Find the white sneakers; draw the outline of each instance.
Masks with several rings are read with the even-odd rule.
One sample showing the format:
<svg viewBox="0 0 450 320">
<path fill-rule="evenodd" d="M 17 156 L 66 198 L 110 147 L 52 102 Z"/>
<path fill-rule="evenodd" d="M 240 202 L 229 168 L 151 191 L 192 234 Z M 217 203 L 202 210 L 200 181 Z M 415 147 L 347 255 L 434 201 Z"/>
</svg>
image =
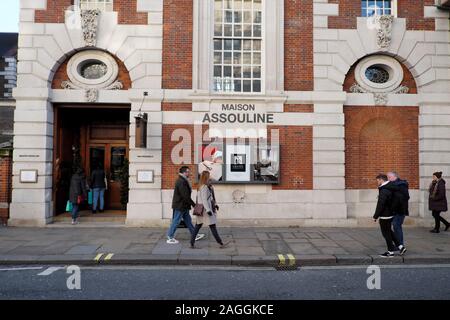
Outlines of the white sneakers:
<svg viewBox="0 0 450 320">
<path fill-rule="evenodd" d="M 205 238 L 205 234 L 198 234 L 195 239 L 197 241 L 202 239 Z"/>
<path fill-rule="evenodd" d="M 168 244 L 177 244 L 180 242 L 174 238 L 167 238 L 169 239 L 165 242 Z"/>
<path fill-rule="evenodd" d="M 80 223 L 76 220 L 72 220 L 72 225 L 76 225 Z"/>
<path fill-rule="evenodd" d="M 177 244 L 180 242 L 174 238 L 168 238 L 166 242 L 168 244 Z M 195 240 L 197 241 L 202 239 L 205 238 L 205 234 L 199 234 L 197 235 Z"/>
</svg>

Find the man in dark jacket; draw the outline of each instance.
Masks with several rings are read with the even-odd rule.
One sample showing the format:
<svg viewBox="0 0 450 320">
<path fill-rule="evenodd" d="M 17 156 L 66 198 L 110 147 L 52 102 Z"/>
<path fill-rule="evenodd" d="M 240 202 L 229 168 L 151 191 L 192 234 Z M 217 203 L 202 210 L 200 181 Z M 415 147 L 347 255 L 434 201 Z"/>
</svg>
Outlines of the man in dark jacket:
<svg viewBox="0 0 450 320">
<path fill-rule="evenodd" d="M 192 188 L 191 184 L 189 180 L 191 174 L 190 169 L 186 166 L 182 166 L 179 171 L 179 176 L 175 184 L 174 192 L 172 201 L 173 217 L 170 227 L 167 234 L 168 239 L 167 240 L 167 244 L 177 244 L 178 242 L 174 237 L 177 228 L 182 218 L 192 235 L 194 232 L 194 227 L 192 224 L 190 213 L 190 209 L 195 206 L 195 202 L 191 199 Z M 205 234 L 197 234 L 196 241 L 204 238 Z"/>
<path fill-rule="evenodd" d="M 379 256 L 384 257 L 394 257 L 394 252 L 398 247 L 401 251 L 405 248 L 400 243 L 394 233 L 392 229 L 392 221 L 394 216 L 392 208 L 393 204 L 393 193 L 386 187 L 389 182 L 387 176 L 383 174 L 379 174 L 376 178 L 379 188 L 379 193 L 377 205 L 375 213 L 373 217 L 375 221 L 379 220 L 381 231 L 387 245 L 388 251 L 387 251 Z"/>
<path fill-rule="evenodd" d="M 409 185 L 407 181 L 400 179 L 398 174 L 395 172 L 388 172 L 387 176 L 390 182 L 390 183 L 385 186 L 393 193 L 393 207 L 392 207 L 394 215 L 393 221 L 392 223 L 394 232 L 401 245 L 405 246 L 404 245 L 404 241 L 402 225 L 404 224 L 405 217 L 409 215 L 409 205 L 408 203 L 410 198 L 409 191 Z M 405 248 L 401 254 L 403 254 L 407 251 Z"/>
</svg>

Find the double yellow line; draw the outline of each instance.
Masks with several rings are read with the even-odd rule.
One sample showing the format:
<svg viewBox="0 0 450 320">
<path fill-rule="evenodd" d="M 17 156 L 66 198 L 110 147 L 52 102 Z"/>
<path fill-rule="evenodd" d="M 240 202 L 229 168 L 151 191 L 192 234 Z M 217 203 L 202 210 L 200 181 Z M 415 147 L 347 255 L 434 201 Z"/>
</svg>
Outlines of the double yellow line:
<svg viewBox="0 0 450 320">
<path fill-rule="evenodd" d="M 282 254 L 278 254 L 279 264 L 279 266 L 286 266 L 286 258 L 287 257 L 289 261 L 289 262 L 288 266 L 292 266 L 291 267 L 296 265 L 296 261 L 295 257 L 291 254 L 287 254 L 286 257 L 284 255 Z"/>
<path fill-rule="evenodd" d="M 106 255 L 104 259 L 103 260 L 103 261 L 107 261 L 111 260 L 114 255 L 113 253 L 109 253 L 107 254 L 103 253 L 99 253 L 99 255 L 98 253 L 94 259 L 94 261 L 98 263 L 100 262 L 102 257 L 105 255 Z"/>
</svg>

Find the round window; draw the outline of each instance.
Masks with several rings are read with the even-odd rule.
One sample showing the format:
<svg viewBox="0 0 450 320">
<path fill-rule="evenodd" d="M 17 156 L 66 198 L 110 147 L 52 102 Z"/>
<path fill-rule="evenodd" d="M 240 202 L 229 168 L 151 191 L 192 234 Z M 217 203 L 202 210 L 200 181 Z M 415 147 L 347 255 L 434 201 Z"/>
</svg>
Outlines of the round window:
<svg viewBox="0 0 450 320">
<path fill-rule="evenodd" d="M 106 75 L 107 73 L 108 68 L 107 68 L 106 64 L 98 60 L 91 60 L 93 61 L 88 61 L 84 63 L 80 66 L 80 68 L 79 72 L 83 78 L 88 79 L 99 79 Z"/>
<path fill-rule="evenodd" d="M 381 66 L 374 65 L 366 69 L 365 75 L 368 80 L 374 83 L 383 84 L 383 83 L 387 83 L 389 81 L 390 77 L 389 71 L 384 68 Z"/>
<path fill-rule="evenodd" d="M 67 73 L 70 81 L 75 85 L 81 88 L 90 89 L 99 89 L 108 87 L 117 80 L 119 69 L 116 60 L 110 55 L 108 53 L 97 50 L 86 50 L 77 53 L 70 59 L 67 68 Z"/>
<path fill-rule="evenodd" d="M 394 90 L 400 86 L 404 75 L 402 66 L 397 60 L 389 56 L 377 55 L 371 56 L 362 59 L 357 65 L 355 71 L 355 80 L 359 86 L 368 92 L 378 92 L 376 93 L 389 92 Z"/>
</svg>

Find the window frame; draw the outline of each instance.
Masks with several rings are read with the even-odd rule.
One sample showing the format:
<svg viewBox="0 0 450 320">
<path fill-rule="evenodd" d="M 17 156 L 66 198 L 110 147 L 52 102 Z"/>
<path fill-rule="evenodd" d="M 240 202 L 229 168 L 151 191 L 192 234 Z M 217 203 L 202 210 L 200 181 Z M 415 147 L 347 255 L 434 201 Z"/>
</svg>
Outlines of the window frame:
<svg viewBox="0 0 450 320">
<path fill-rule="evenodd" d="M 391 4 L 391 15 L 395 17 L 397 17 L 397 11 L 398 5 L 397 0 L 390 0 Z M 368 2 L 372 0 L 361 0 L 361 4 L 360 6 L 361 12 L 361 16 L 365 18 L 372 18 L 378 16 L 376 13 L 372 16 L 363 15 L 363 5 L 362 7 L 363 2 L 366 2 L 366 12 L 368 7 Z M 382 0 L 384 6 L 384 2 L 389 0 Z M 375 1 L 376 3 L 376 0 Z"/>
<path fill-rule="evenodd" d="M 114 10 L 114 0 L 106 0 L 102 1 L 94 0 L 84 0 L 90 3 L 94 3 L 97 4 L 97 9 L 101 11 L 102 12 L 113 12 Z M 94 9 L 82 9 L 82 2 L 83 0 L 75 0 L 75 7 L 80 10 L 96 10 Z M 98 6 L 101 2 L 103 5 L 104 3 L 103 8 L 99 8 Z M 108 10 L 108 6 L 110 6 L 110 7 Z"/>
<path fill-rule="evenodd" d="M 209 42 L 210 53 L 209 58 L 210 58 L 209 87 L 210 94 L 216 96 L 231 96 L 235 95 L 252 96 L 258 96 L 265 95 L 266 90 L 265 85 L 266 49 L 265 45 L 266 33 L 266 0 L 261 0 L 261 37 L 233 37 L 235 36 L 227 37 L 223 35 L 219 37 L 215 37 L 215 24 L 216 26 L 215 17 L 215 0 L 210 0 L 212 3 L 210 11 L 211 16 L 210 23 L 211 36 Z M 242 91 L 216 91 L 215 87 L 214 66 L 215 68 L 214 57 L 214 42 L 218 39 L 226 40 L 224 39 L 239 40 L 261 40 L 261 47 L 260 51 L 261 55 L 261 61 L 260 65 L 261 69 L 261 74 L 260 78 L 253 78 L 253 69 L 252 71 L 252 75 L 249 81 L 260 80 L 261 91 L 255 92 L 244 92 L 242 86 Z M 242 60 L 241 67 L 245 66 Z M 251 68 L 256 65 L 250 64 Z M 234 76 L 232 76 L 231 78 L 233 83 Z M 238 79 L 244 80 L 243 76 Z M 222 47 L 221 51 L 223 54 L 224 50 Z M 220 66 L 224 66 L 223 61 Z M 250 52 L 253 54 L 253 48 Z M 233 63 L 230 65 L 233 68 Z M 232 55 L 234 51 L 232 48 Z M 224 24 L 222 21 L 222 27 Z M 233 61 L 233 54 L 232 59 Z M 253 82 L 252 87 L 253 89 Z"/>
</svg>

